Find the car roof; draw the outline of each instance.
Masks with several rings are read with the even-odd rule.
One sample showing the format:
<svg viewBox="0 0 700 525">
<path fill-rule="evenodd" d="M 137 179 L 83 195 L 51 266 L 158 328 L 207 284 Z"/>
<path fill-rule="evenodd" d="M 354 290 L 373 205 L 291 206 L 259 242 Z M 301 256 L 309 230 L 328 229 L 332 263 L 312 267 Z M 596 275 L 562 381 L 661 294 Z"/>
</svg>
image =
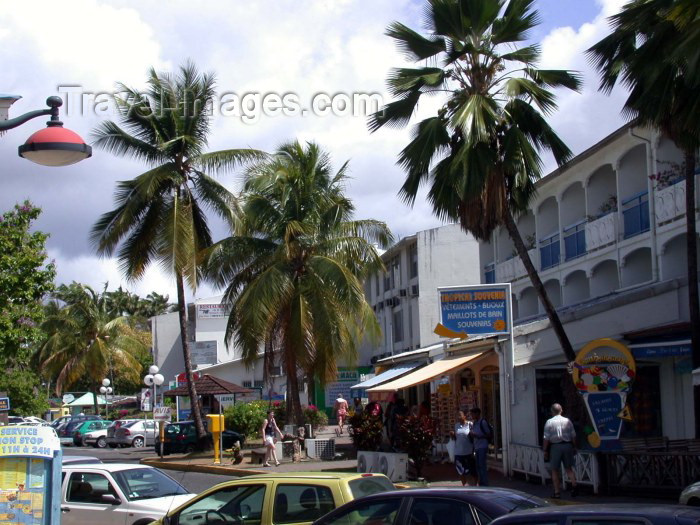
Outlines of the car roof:
<svg viewBox="0 0 700 525">
<path fill-rule="evenodd" d="M 89 464 L 87 463 L 83 464 L 79 463 L 77 464 L 71 464 L 63 465 L 64 468 L 70 468 L 83 469 L 88 468 L 97 470 L 101 470 L 109 472 L 117 472 L 126 470 L 141 469 L 151 469 L 155 468 L 148 465 L 133 463 L 95 463 Z"/>
<path fill-rule="evenodd" d="M 254 475 L 245 477 L 246 480 L 253 479 L 295 479 L 299 478 L 324 480 L 343 479 L 353 479 L 355 478 L 384 476 L 380 474 L 374 474 L 370 475 L 354 472 L 350 473 L 344 472 L 291 472 L 289 473 L 277 473 Z"/>
<path fill-rule="evenodd" d="M 553 516 L 568 515 L 577 515 L 581 516 L 590 515 L 630 516 L 628 517 L 641 516 L 673 516 L 688 512 L 695 514 L 700 518 L 700 509 L 667 504 L 647 504 L 643 505 L 627 503 L 614 504 L 576 505 L 555 506 L 535 508 L 524 511 L 516 511 L 509 515 L 507 521 L 513 518 L 513 521 L 520 517 L 526 518 L 528 516 L 537 515 L 541 518 L 545 515 Z"/>
</svg>

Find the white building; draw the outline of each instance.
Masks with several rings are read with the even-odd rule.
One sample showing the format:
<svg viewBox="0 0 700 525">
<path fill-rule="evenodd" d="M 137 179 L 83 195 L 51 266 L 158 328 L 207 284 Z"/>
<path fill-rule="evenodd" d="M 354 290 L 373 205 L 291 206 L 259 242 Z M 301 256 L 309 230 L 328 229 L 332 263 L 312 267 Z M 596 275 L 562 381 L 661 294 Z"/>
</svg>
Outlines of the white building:
<svg viewBox="0 0 700 525">
<path fill-rule="evenodd" d="M 681 164 L 684 156 L 668 139 L 651 130 L 627 125 L 612 134 L 538 182 L 538 193 L 529 210 L 518 222 L 520 233 L 531 247 L 530 254 L 576 352 L 597 338 L 611 338 L 628 346 L 636 359 L 637 377 L 627 401 L 633 420 L 623 423 L 621 437 L 682 439 L 694 437 L 694 427 L 689 325 L 685 229 L 685 182 L 671 177 L 659 183 L 649 177 Z M 537 460 L 543 427 L 552 401 L 563 401 L 560 382 L 565 370 L 565 359 L 537 296 L 519 258 L 515 257 L 512 243 L 505 229 L 496 232 L 490 242 L 481 243 L 482 283 L 509 282 L 512 286 L 515 323 L 511 405 L 508 409 L 510 433 L 510 468 L 532 472 L 543 467 Z"/>
</svg>

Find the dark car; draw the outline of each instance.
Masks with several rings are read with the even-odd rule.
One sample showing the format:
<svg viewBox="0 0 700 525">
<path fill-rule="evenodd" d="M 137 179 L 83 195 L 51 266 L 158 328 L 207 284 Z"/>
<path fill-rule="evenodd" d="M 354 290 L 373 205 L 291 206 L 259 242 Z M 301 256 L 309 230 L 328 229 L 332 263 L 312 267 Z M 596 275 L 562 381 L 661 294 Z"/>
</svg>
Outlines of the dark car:
<svg viewBox="0 0 700 525">
<path fill-rule="evenodd" d="M 164 431 L 163 454 L 167 455 L 171 453 L 186 453 L 196 451 L 199 447 L 194 421 L 184 421 L 180 422 L 166 424 Z M 224 449 L 228 449 L 234 446 L 237 440 L 242 446 L 246 437 L 234 431 L 226 430 L 222 434 L 222 443 Z M 161 444 L 159 435 L 156 435 L 155 453 L 160 453 Z M 208 439 L 210 443 L 212 439 L 212 434 L 208 433 Z"/>
<path fill-rule="evenodd" d="M 91 415 L 83 415 L 81 416 L 74 416 L 67 422 L 58 427 L 57 434 L 62 445 L 73 445 L 74 434 L 75 430 L 86 421 L 91 420 L 102 420 L 101 416 Z"/>
<path fill-rule="evenodd" d="M 550 505 L 546 501 L 522 492 L 507 489 L 493 488 L 455 488 L 410 489 L 371 495 L 345 504 L 314 522 L 314 525 L 343 525 L 361 523 L 380 523 L 384 525 L 410 524 L 415 525 L 484 525 L 491 522 L 496 518 L 517 510 L 533 509 Z"/>
<path fill-rule="evenodd" d="M 633 525 L 695 525 L 700 523 L 700 509 L 671 505 L 641 504 L 597 504 L 595 505 L 582 505 L 560 506 L 514 513 L 500 518 L 494 521 L 492 525 L 610 525 L 614 524 Z"/>
</svg>

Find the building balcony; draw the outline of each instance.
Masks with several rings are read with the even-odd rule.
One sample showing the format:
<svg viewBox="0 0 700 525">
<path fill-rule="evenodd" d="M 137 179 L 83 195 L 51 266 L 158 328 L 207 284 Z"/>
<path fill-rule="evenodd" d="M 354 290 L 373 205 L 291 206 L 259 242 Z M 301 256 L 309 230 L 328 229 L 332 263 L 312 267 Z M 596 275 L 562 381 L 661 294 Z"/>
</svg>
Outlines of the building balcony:
<svg viewBox="0 0 700 525">
<path fill-rule="evenodd" d="M 545 238 L 540 241 L 540 270 L 545 270 L 559 265 L 560 261 L 560 238 L 559 233 L 554 233 Z"/>
<path fill-rule="evenodd" d="M 575 224 L 564 230 L 564 238 L 565 260 L 568 261 L 582 256 L 586 254 L 586 221 L 583 220 Z"/>
<path fill-rule="evenodd" d="M 685 214 L 685 197 L 686 193 L 685 180 L 681 179 L 673 184 L 665 188 L 655 191 L 655 206 L 656 224 L 659 225 L 668 222 Z"/>
<path fill-rule="evenodd" d="M 618 237 L 618 224 L 616 211 L 608 214 L 585 224 L 585 245 L 589 252 L 616 242 Z"/>
<path fill-rule="evenodd" d="M 496 282 L 502 283 L 507 282 L 512 282 L 515 278 L 515 265 L 517 260 L 520 260 L 515 256 L 505 261 L 495 264 L 495 276 Z"/>
<path fill-rule="evenodd" d="M 636 195 L 623 201 L 622 206 L 624 239 L 627 239 L 645 232 L 649 231 L 650 227 L 648 191 L 643 191 Z"/>
</svg>

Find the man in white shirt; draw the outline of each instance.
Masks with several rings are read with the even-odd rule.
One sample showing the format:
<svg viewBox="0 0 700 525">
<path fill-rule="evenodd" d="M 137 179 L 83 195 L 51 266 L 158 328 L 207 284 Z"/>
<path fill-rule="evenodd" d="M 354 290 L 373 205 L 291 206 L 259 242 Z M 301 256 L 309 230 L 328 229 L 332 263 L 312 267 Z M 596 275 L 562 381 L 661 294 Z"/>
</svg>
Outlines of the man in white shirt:
<svg viewBox="0 0 700 525">
<path fill-rule="evenodd" d="M 576 433 L 572 422 L 561 415 L 563 410 L 560 404 L 556 403 L 551 406 L 552 417 L 545 423 L 543 448 L 545 461 L 550 463 L 554 491 L 553 498 L 559 498 L 561 487 L 561 465 L 563 464 L 572 485 L 571 496 L 575 497 L 577 493 L 577 484 L 573 468 L 575 459 L 575 443 Z"/>
</svg>

